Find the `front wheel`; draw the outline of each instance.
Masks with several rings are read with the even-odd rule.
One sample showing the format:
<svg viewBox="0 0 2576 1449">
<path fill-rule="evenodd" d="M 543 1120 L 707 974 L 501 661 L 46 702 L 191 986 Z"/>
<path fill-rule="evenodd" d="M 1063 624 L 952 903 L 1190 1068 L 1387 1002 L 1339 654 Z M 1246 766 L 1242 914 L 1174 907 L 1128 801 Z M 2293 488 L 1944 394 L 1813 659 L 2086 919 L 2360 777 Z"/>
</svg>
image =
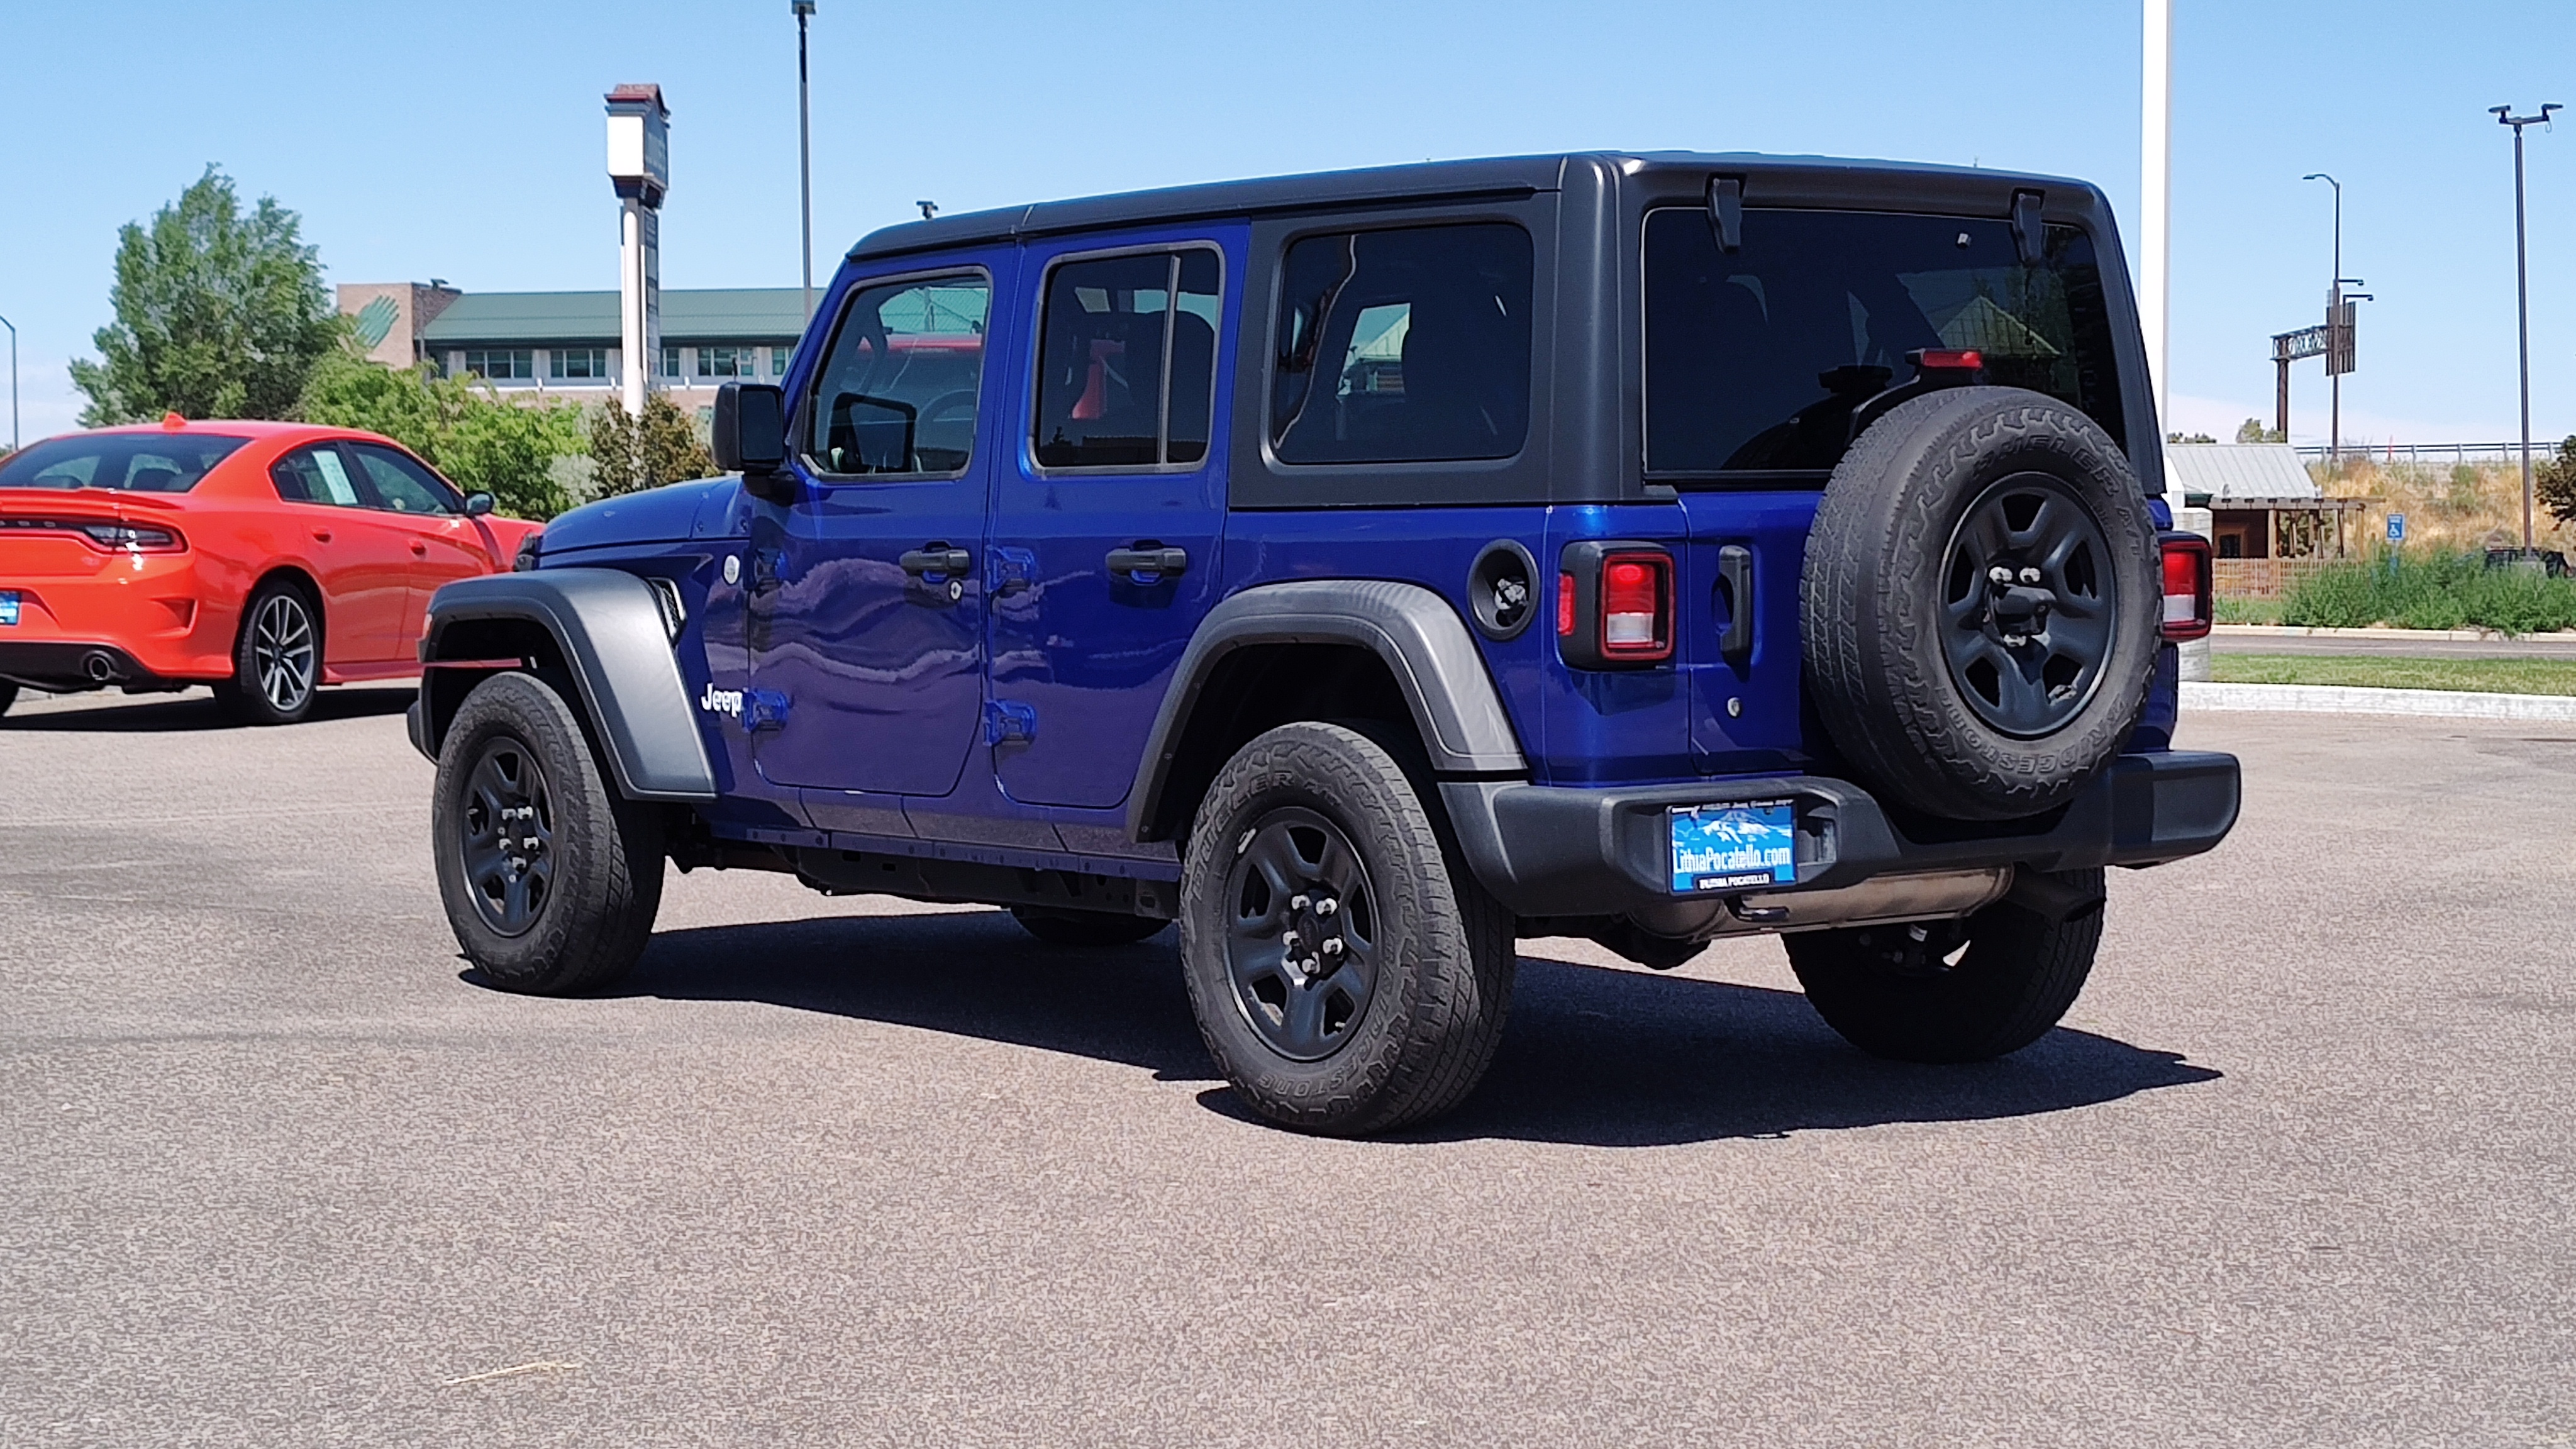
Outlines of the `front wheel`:
<svg viewBox="0 0 2576 1449">
<path fill-rule="evenodd" d="M 2007 899 L 1960 920 L 1795 933 L 1783 937 L 1791 965 L 1818 1015 L 1845 1039 L 1873 1055 L 1909 1061 L 1950 1063 L 1989 1060 L 2029 1045 L 2055 1026 L 2080 993 L 2095 957 L 2102 930 L 2103 871 L 2093 870 L 2049 874 L 2061 899 L 2082 903 L 2063 917 L 2044 914 Z"/>
<path fill-rule="evenodd" d="M 1514 964 L 1513 919 L 1444 851 L 1432 816 L 1407 773 L 1383 745 L 1355 730 L 1300 722 L 1272 730 L 1247 744 L 1222 770 L 1200 805 L 1185 856 L 1180 921 L 1185 979 L 1201 1034 L 1219 1067 L 1255 1114 L 1280 1125 L 1318 1133 L 1353 1135 L 1401 1127 L 1446 1112 L 1469 1095 L 1491 1060 L 1504 1022 Z"/>
<path fill-rule="evenodd" d="M 661 834 L 650 810 L 620 798 L 607 783 L 577 718 L 560 693 L 531 675 L 513 672 L 487 677 L 464 699 L 442 745 L 434 788 L 433 847 L 442 903 L 465 956 L 496 986 L 521 993 L 567 994 L 605 986 L 626 972 L 642 954 L 657 913 L 664 875 Z"/>
</svg>

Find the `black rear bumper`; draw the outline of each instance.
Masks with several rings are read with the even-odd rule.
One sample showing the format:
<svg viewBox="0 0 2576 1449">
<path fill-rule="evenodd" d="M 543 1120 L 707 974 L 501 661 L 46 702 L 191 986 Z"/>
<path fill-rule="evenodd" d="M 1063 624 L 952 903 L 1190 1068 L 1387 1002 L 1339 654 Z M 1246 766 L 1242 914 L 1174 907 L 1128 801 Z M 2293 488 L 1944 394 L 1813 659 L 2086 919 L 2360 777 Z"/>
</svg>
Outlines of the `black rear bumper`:
<svg viewBox="0 0 2576 1449">
<path fill-rule="evenodd" d="M 1666 811 L 1676 806 L 1787 799 L 1795 803 L 1797 882 L 1793 889 L 1844 887 L 1884 875 L 2008 865 L 2054 870 L 2157 864 L 2207 851 L 2219 843 L 2236 822 L 2241 778 L 2236 757 L 2217 753 L 2161 752 L 2120 756 L 2102 777 L 2068 805 L 2028 820 L 1978 825 L 1904 820 L 1852 782 L 1820 776 L 1776 776 L 1621 789 L 1580 789 L 1485 781 L 1442 783 L 1442 797 L 1462 847 L 1482 883 L 1506 906 L 1523 917 L 1615 914 L 1673 901 Z"/>
</svg>

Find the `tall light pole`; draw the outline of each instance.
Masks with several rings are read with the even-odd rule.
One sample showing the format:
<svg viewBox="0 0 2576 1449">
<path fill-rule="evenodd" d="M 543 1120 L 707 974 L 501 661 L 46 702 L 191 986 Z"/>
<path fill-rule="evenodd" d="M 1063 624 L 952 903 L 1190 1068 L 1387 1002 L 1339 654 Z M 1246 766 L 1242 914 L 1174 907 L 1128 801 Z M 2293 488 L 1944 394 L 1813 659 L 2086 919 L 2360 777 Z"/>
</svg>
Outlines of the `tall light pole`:
<svg viewBox="0 0 2576 1449">
<path fill-rule="evenodd" d="M 807 32 L 809 19 L 816 13 L 816 0 L 790 0 L 798 31 L 799 106 L 800 116 L 800 188 L 802 205 L 803 293 L 803 316 L 810 320 L 813 313 L 811 173 L 810 154 L 810 95 L 807 54 Z"/>
<path fill-rule="evenodd" d="M 2327 326 L 2328 346 L 2326 361 L 2330 384 L 2330 417 L 2329 470 L 2339 475 L 2340 443 L 2340 378 L 2338 350 L 2335 341 L 2343 321 L 2341 288 L 2343 280 L 2340 256 L 2340 228 L 2341 186 L 2339 180 L 2327 173 L 2310 173 L 2301 178 L 2306 181 L 2326 181 L 2333 189 L 2333 246 L 2332 277 L 2327 300 Z"/>
<path fill-rule="evenodd" d="M 2509 106 L 2490 108 L 2501 124 L 2511 127 L 2514 135 L 2518 316 L 2520 343 L 2520 384 L 2523 550 L 2526 558 L 2534 548 L 2533 472 L 2531 457 L 2529 383 L 2529 344 L 2524 183 L 2524 129 L 2531 124 L 2547 124 L 2558 103 L 2544 104 L 2537 115 L 2514 117 Z"/>
<path fill-rule="evenodd" d="M 13 452 L 20 448 L 17 352 L 17 333 L 13 322 L 4 317 L 0 317 L 0 326 L 6 326 L 10 334 L 10 387 L 12 428 L 11 447 Z"/>
<path fill-rule="evenodd" d="M 2143 0 L 2141 257 L 2139 271 L 2139 307 L 2158 427 L 2169 428 L 2167 370 L 2169 319 L 2169 255 L 2171 55 L 2171 0 Z"/>
</svg>

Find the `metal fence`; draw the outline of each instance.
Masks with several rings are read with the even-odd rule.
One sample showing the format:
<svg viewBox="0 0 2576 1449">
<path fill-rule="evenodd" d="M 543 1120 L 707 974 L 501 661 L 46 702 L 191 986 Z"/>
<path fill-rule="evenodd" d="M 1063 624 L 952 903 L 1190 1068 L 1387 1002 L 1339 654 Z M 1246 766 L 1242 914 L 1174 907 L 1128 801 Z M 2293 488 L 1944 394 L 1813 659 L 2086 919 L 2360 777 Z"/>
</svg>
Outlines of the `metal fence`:
<svg viewBox="0 0 2576 1449">
<path fill-rule="evenodd" d="M 2456 465 L 2475 462 L 2519 462 L 2521 446 L 2518 442 L 2484 443 L 2346 443 L 2339 452 L 2347 461 L 2367 459 L 2385 464 L 2404 463 L 2412 465 Z M 2296 445 L 2296 453 L 2305 461 L 2325 461 L 2331 451 L 2324 445 Z M 2535 464 L 2555 453 L 2556 441 L 2535 437 L 2531 447 Z"/>
</svg>

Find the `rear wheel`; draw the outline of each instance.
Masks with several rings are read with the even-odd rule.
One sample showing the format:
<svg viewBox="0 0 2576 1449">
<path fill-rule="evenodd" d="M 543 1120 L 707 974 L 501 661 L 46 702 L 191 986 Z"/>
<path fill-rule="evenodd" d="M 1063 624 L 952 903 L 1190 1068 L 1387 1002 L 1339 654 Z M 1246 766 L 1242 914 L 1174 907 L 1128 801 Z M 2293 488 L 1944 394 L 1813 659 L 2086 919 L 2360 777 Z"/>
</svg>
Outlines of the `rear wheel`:
<svg viewBox="0 0 2576 1449">
<path fill-rule="evenodd" d="M 2090 973 L 2102 930 L 2102 870 L 2049 874 L 2050 895 L 2085 904 L 2059 919 L 2007 900 L 1960 920 L 1795 933 L 1783 937 L 1791 965 L 1818 1015 L 1851 1043 L 1877 1056 L 1920 1062 L 1964 1062 L 1990 1059 L 2025 1047 L 2053 1028 L 2075 1000 Z"/>
<path fill-rule="evenodd" d="M 1021 906 L 1011 908 L 1012 917 L 1032 936 L 1049 944 L 1071 947 L 1108 947 L 1142 942 L 1159 933 L 1169 922 L 1117 913 Z"/>
<path fill-rule="evenodd" d="M 657 913 L 664 875 L 661 834 L 651 810 L 620 798 L 607 783 L 579 722 L 561 695 L 535 677 L 514 671 L 484 679 L 462 702 L 441 749 L 433 799 L 433 846 L 442 902 L 464 954 L 493 984 L 511 991 L 559 995 L 605 986 L 626 972 L 643 952 Z"/>
<path fill-rule="evenodd" d="M 1435 1116 L 1462 1102 L 1481 1077 L 1500 1038 L 1515 961 L 1512 919 L 1444 850 L 1432 816 L 1397 758 L 1369 736 L 1335 725 L 1298 723 L 1271 730 L 1244 747 L 1217 777 L 1200 806 L 1185 857 L 1180 919 L 1185 977 L 1203 1040 L 1252 1111 L 1284 1127 L 1343 1136 L 1393 1129 Z"/>
<path fill-rule="evenodd" d="M 234 676 L 215 685 L 218 700 L 227 714 L 247 724 L 272 725 L 296 722 L 309 715 L 320 680 L 323 634 L 321 619 L 302 590 L 282 580 L 272 580 L 255 592 L 245 610 L 234 654 Z"/>
</svg>

